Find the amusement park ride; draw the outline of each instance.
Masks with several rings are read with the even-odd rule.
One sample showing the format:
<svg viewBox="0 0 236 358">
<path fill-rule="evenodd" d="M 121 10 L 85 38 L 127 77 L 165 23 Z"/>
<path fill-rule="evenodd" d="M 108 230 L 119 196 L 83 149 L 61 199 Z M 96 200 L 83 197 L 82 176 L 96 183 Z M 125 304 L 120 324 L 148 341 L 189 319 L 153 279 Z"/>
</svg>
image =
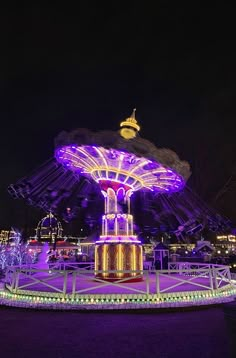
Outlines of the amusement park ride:
<svg viewBox="0 0 236 358">
<path fill-rule="evenodd" d="M 140 241 L 134 233 L 133 226 L 133 216 L 130 211 L 130 198 L 133 192 L 144 189 L 156 192 L 169 193 L 181 190 L 183 188 L 185 181 L 181 174 L 155 160 L 151 160 L 145 155 L 139 156 L 131 151 L 127 148 L 123 150 L 122 147 L 116 144 L 112 147 L 107 147 L 101 143 L 93 146 L 93 140 L 89 143 L 80 139 L 78 140 L 72 140 L 65 138 L 56 146 L 55 156 L 58 162 L 76 174 L 86 176 L 93 179 L 99 185 L 105 201 L 105 210 L 102 219 L 102 234 L 96 242 L 95 251 L 95 268 L 97 271 L 102 270 L 98 275 L 108 279 L 114 279 L 119 278 L 123 275 L 130 275 L 135 276 L 135 273 L 127 274 L 119 272 L 120 271 L 130 270 L 138 272 L 143 268 L 142 256 L 142 245 Z M 133 140 L 140 129 L 135 118 L 135 110 L 131 116 L 121 123 L 120 135 L 123 141 L 128 141 Z M 117 273 L 109 273 L 112 270 L 119 271 Z"/>
<path fill-rule="evenodd" d="M 162 221 L 164 215 L 170 218 L 167 230 L 174 232 L 177 237 L 181 237 L 185 234 L 193 234 L 201 230 L 212 221 L 216 228 L 216 232 L 219 226 L 227 226 L 227 222 L 212 210 L 188 188 L 184 188 L 185 184 L 191 173 L 188 163 L 180 160 L 176 153 L 168 149 L 160 149 L 147 140 L 139 136 L 140 127 L 136 119 L 134 110 L 131 116 L 120 123 L 120 130 L 116 132 L 112 131 L 93 132 L 86 129 L 77 129 L 69 133 L 63 132 L 58 135 L 55 141 L 55 159 L 50 160 L 32 173 L 9 187 L 9 193 L 15 198 L 24 198 L 29 204 L 42 208 L 46 211 L 51 211 L 65 218 L 68 213 L 65 209 L 69 207 L 70 221 L 78 212 L 78 197 L 82 203 L 92 195 L 103 197 L 105 206 L 102 218 L 102 232 L 95 244 L 95 270 L 99 272 L 97 276 L 109 280 L 114 280 L 129 276 L 135 280 L 136 273 L 142 269 L 142 243 L 134 232 L 133 216 L 131 212 L 131 197 L 134 192 L 142 193 L 144 200 L 141 204 L 140 210 L 145 210 L 148 202 L 153 204 L 153 216 L 155 224 Z M 131 269 L 132 273 L 123 273 Z"/>
<path fill-rule="evenodd" d="M 20 307 L 60 309 L 128 309 L 196 306 L 231 302 L 235 296 L 235 284 L 231 277 L 230 266 L 203 262 L 192 262 L 169 260 L 169 249 L 160 242 L 154 249 L 154 261 L 143 261 L 142 247 L 146 238 L 140 238 L 140 228 L 149 226 L 150 230 L 173 235 L 180 241 L 191 235 L 195 236 L 202 232 L 204 228 L 208 228 L 216 233 L 220 233 L 229 227 L 229 222 L 211 208 L 185 185 L 191 173 L 188 163 L 180 160 L 176 153 L 169 149 L 156 147 L 153 143 L 139 136 L 140 127 L 136 120 L 134 111 L 130 117 L 120 123 L 120 129 L 116 131 L 103 131 L 95 132 L 82 128 L 69 132 L 62 132 L 55 138 L 55 156 L 27 176 L 10 185 L 8 189 L 13 198 L 23 198 L 28 204 L 42 209 L 48 213 L 45 221 L 49 220 L 50 236 L 54 235 L 55 245 L 60 231 L 52 232 L 52 214 L 70 224 L 83 216 L 88 219 L 90 228 L 96 240 L 91 243 L 95 249 L 95 262 L 69 262 L 57 260 L 45 265 L 45 258 L 48 248 L 41 250 L 42 260 L 34 265 L 7 266 L 5 286 L 0 293 L 0 304 L 13 305 Z M 41 224 L 39 237 L 44 240 L 45 220 Z M 134 218 L 138 225 L 134 227 Z"/>
</svg>

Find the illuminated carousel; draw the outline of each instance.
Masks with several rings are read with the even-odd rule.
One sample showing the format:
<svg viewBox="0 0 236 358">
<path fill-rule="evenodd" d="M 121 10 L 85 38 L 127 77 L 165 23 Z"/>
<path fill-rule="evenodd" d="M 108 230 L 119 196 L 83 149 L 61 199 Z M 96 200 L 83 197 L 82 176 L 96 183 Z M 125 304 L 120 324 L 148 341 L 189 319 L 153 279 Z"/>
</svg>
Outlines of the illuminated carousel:
<svg viewBox="0 0 236 358">
<path fill-rule="evenodd" d="M 134 111 L 132 115 L 120 124 L 121 128 L 118 133 L 110 132 L 103 132 L 95 133 L 78 130 L 72 133 L 60 135 L 56 141 L 55 157 L 59 163 L 79 176 L 83 175 L 93 179 L 99 185 L 105 201 L 105 209 L 102 218 L 102 233 L 95 245 L 95 269 L 97 276 L 112 280 L 124 277 L 140 278 L 140 272 L 143 266 L 142 244 L 134 234 L 133 223 L 133 216 L 130 209 L 130 198 L 134 191 L 145 190 L 163 193 L 172 193 L 183 189 L 186 178 L 190 175 L 187 162 L 180 162 L 176 157 L 173 163 L 168 159 L 160 161 L 157 148 L 149 142 L 136 136 L 140 128 L 136 120 Z M 134 271 L 127 274 L 123 271 Z M 168 161 L 172 164 L 170 168 Z"/>
<path fill-rule="evenodd" d="M 183 231 L 196 230 L 196 222 L 189 224 L 188 217 L 192 212 L 209 218 L 216 217 L 192 195 L 187 200 L 185 194 L 182 199 L 180 194 L 185 192 L 185 184 L 191 173 L 188 163 L 180 160 L 176 153 L 169 149 L 157 147 L 149 141 L 138 136 L 140 129 L 134 113 L 120 124 L 120 131 L 103 131 L 95 132 L 85 129 L 77 129 L 69 133 L 65 132 L 60 133 L 55 140 L 55 158 L 48 161 L 33 173 L 9 187 L 9 193 L 15 198 L 24 198 L 28 204 L 59 214 L 67 221 L 77 216 L 78 200 L 80 208 L 98 211 L 99 196 L 103 197 L 104 209 L 101 215 L 101 233 L 97 237 L 95 244 L 95 262 L 85 262 L 83 268 L 76 263 L 55 262 L 47 269 L 42 270 L 38 267 L 9 267 L 6 274 L 5 290 L 0 291 L 0 303 L 24 307 L 63 309 L 130 309 L 179 307 L 215 304 L 232 301 L 236 293 L 235 283 L 231 278 L 229 266 L 186 262 L 168 262 L 168 269 L 160 270 L 150 268 L 144 270 L 143 261 L 142 244 L 134 229 L 134 221 L 131 208 L 132 193 L 142 193 L 148 197 L 152 197 L 162 205 L 164 210 L 178 207 L 172 203 L 180 202 L 188 224 L 180 226 L 182 220 L 177 221 L 177 235 L 183 235 Z M 140 212 L 145 213 L 147 202 L 140 201 Z M 91 197 L 95 198 L 89 208 Z M 173 196 L 175 201 L 170 201 Z"/>
</svg>

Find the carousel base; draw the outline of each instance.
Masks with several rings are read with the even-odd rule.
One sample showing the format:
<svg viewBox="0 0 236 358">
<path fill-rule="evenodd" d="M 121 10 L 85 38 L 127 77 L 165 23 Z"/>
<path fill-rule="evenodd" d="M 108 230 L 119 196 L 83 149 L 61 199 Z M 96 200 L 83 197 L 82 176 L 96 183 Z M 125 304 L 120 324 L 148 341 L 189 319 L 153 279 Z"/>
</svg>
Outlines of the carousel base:
<svg viewBox="0 0 236 358">
<path fill-rule="evenodd" d="M 98 272 L 91 269 L 72 269 L 70 265 L 51 269 L 40 269 L 29 266 L 19 266 L 9 267 L 4 278 L 0 284 L 0 305 L 39 309 L 66 310 L 103 310 L 150 309 L 174 309 L 216 305 L 228 302 L 234 301 L 236 297 L 236 280 L 232 279 L 228 266 L 196 263 L 180 263 L 170 264 L 168 270 L 142 270 L 140 276 L 135 278 L 136 272 Z M 133 275 L 133 278 L 120 278 L 114 282 L 100 278 L 94 278 L 99 274 Z M 129 281 L 140 277 L 144 280 L 137 282 Z"/>
<path fill-rule="evenodd" d="M 80 289 L 80 293 L 68 293 L 56 292 L 49 287 L 48 290 L 41 290 L 36 287 L 25 289 L 12 289 L 10 285 L 1 283 L 0 288 L 0 305 L 26 308 L 58 310 L 124 310 L 139 309 L 143 310 L 158 309 L 170 309 L 195 308 L 205 306 L 221 304 L 234 301 L 236 297 L 236 283 L 235 281 L 220 288 L 212 290 L 200 290 L 202 289 L 191 290 L 186 286 L 187 291 L 177 291 L 174 289 L 166 293 L 145 293 L 140 291 L 138 285 L 145 285 L 145 282 L 130 282 L 126 284 L 123 282 L 119 283 L 120 288 L 116 290 L 116 293 L 109 292 L 108 285 L 112 285 L 114 287 L 117 283 L 103 281 L 102 285 L 96 286 L 97 282 L 91 279 L 90 283 L 94 282 L 96 290 L 99 286 L 97 294 L 89 290 L 84 283 Z"/>
<path fill-rule="evenodd" d="M 99 279 L 105 280 L 111 282 L 122 280 L 126 283 L 131 282 L 139 282 L 143 280 L 142 275 L 143 264 L 142 251 L 142 244 L 124 243 L 109 243 L 109 239 L 106 244 L 97 244 L 95 247 L 95 277 Z M 135 272 L 130 273 L 131 270 Z"/>
<path fill-rule="evenodd" d="M 75 297 L 59 297 L 52 294 L 49 295 L 44 293 L 36 292 L 27 292 L 27 294 L 15 294 L 10 292 L 6 289 L 0 291 L 0 305 L 14 307 L 44 310 L 82 310 L 86 311 L 95 310 L 147 310 L 160 309 L 183 310 L 183 308 L 190 309 L 199 309 L 205 306 L 218 305 L 234 301 L 236 296 L 236 289 L 229 288 L 217 294 L 210 295 L 205 293 L 200 294 L 197 296 L 191 295 L 187 297 L 185 296 L 159 297 L 156 295 L 151 294 L 147 295 L 107 295 L 107 297 L 96 295 L 78 295 Z"/>
</svg>

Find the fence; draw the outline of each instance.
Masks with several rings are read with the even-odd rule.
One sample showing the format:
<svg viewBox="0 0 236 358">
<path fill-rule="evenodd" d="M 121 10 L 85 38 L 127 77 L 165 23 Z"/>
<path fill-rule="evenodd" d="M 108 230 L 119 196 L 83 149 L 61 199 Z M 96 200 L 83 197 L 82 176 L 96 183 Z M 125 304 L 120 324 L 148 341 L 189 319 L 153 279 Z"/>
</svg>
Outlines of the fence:
<svg viewBox="0 0 236 358">
<path fill-rule="evenodd" d="M 232 284 L 229 266 L 220 265 L 179 262 L 175 263 L 170 263 L 168 270 L 119 271 L 94 271 L 94 263 L 84 263 L 84 267 L 79 267 L 79 263 L 64 263 L 51 265 L 49 269 L 39 270 L 36 265 L 26 266 L 18 266 L 8 267 L 5 280 L 7 288 L 14 293 L 28 293 L 32 292 L 40 294 L 45 293 L 67 297 L 86 294 L 137 294 L 156 294 L 160 296 L 166 294 L 201 291 L 202 290 L 211 292 L 223 289 Z M 103 272 L 135 274 L 136 278 L 140 278 L 140 282 L 130 282 L 130 276 L 110 282 L 109 280 L 94 276 Z"/>
</svg>

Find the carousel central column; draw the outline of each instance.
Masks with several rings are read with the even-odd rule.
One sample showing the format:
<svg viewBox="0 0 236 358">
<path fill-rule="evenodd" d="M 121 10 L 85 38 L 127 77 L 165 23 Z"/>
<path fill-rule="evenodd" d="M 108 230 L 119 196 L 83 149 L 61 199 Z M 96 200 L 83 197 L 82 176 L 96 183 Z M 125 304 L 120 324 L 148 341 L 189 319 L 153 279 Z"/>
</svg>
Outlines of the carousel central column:
<svg viewBox="0 0 236 358">
<path fill-rule="evenodd" d="M 140 279 L 140 270 L 141 272 L 143 267 L 142 256 L 142 247 L 141 243 L 133 232 L 133 215 L 130 214 L 130 198 L 133 192 L 131 187 L 118 182 L 106 181 L 102 180 L 100 183 L 101 190 L 103 194 L 105 203 L 105 212 L 102 218 L 102 233 L 95 246 L 95 270 L 100 271 L 100 270 L 104 271 L 96 274 L 96 277 L 104 278 L 110 280 L 114 280 L 129 277 L 132 279 L 136 280 Z M 126 273 L 118 271 L 126 271 L 139 271 Z M 118 272 L 107 272 L 109 271 L 116 271 Z"/>
</svg>

